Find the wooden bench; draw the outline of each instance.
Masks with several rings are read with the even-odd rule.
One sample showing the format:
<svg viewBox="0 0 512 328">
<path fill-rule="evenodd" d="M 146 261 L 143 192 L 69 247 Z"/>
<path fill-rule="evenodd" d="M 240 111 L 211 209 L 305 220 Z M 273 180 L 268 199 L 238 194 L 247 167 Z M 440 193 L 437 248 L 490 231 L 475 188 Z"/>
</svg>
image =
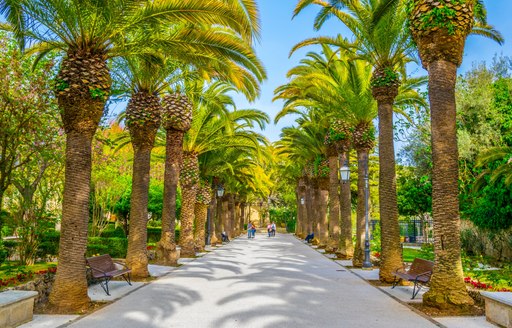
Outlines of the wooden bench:
<svg viewBox="0 0 512 328">
<path fill-rule="evenodd" d="M 512 328 L 512 292 L 481 292 L 481 294 L 485 300 L 485 312 L 487 320 L 502 327 Z"/>
<path fill-rule="evenodd" d="M 86 258 L 86 263 L 93 279 L 98 281 L 105 292 L 110 296 L 108 282 L 113 278 L 120 276 L 131 286 L 130 274 L 131 270 L 127 268 L 124 264 L 113 261 L 110 255 L 106 254 L 98 256 Z"/>
<path fill-rule="evenodd" d="M 421 287 L 426 285 L 429 283 L 432 273 L 434 265 L 434 262 L 427 260 L 419 258 L 415 258 L 411 265 L 407 270 L 405 267 L 397 269 L 393 274 L 395 277 L 392 288 L 395 288 L 401 280 L 405 280 L 414 283 L 413 294 L 411 299 L 414 299 L 420 291 Z"/>
</svg>

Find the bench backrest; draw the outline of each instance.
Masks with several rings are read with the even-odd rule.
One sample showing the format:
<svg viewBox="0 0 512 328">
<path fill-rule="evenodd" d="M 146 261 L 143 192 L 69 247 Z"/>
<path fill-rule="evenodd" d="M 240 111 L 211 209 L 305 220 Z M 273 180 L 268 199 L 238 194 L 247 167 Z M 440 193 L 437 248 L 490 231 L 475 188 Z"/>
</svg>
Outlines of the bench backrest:
<svg viewBox="0 0 512 328">
<path fill-rule="evenodd" d="M 415 258 L 413 262 L 408 271 L 408 274 L 413 275 L 417 275 L 428 272 L 432 272 L 434 266 L 434 262 L 427 260 L 419 258 Z"/>
<path fill-rule="evenodd" d="M 105 254 L 103 255 L 86 258 L 87 265 L 92 269 L 96 269 L 107 272 L 116 270 L 116 268 L 114 264 L 112 259 L 109 254 Z"/>
</svg>

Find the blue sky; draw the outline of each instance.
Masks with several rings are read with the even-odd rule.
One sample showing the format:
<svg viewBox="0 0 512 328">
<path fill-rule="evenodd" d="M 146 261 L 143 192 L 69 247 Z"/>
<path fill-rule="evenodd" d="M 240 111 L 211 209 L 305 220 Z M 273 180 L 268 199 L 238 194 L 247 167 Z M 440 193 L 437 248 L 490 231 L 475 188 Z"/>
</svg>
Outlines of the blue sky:
<svg viewBox="0 0 512 328">
<path fill-rule="evenodd" d="M 321 31 L 317 32 L 313 30 L 313 21 L 318 8 L 314 6 L 304 11 L 292 20 L 292 12 L 298 0 L 258 0 L 261 17 L 262 34 L 260 43 L 255 45 L 257 53 L 267 70 L 268 78 L 263 84 L 261 97 L 250 105 L 242 96 L 234 96 L 239 108 L 255 108 L 265 111 L 273 119 L 282 106 L 282 102 L 272 102 L 274 88 L 287 82 L 286 74 L 288 70 L 297 64 L 307 51 L 311 51 L 314 47 L 296 52 L 290 59 L 288 56 L 290 49 L 299 42 L 307 38 L 317 35 L 335 35 L 339 33 L 349 36 L 348 31 L 334 19 L 325 24 Z M 464 60 L 459 72 L 470 69 L 473 63 L 484 61 L 491 62 L 495 53 L 502 53 L 508 56 L 512 56 L 512 10 L 512 0 L 489 0 L 485 1 L 488 11 L 489 23 L 495 26 L 505 37 L 505 44 L 501 46 L 480 36 L 470 36 L 467 43 Z M 272 141 L 278 140 L 281 128 L 293 124 L 293 118 L 284 118 L 276 125 L 270 124 L 263 133 L 268 138 Z M 424 70 L 418 67 L 414 69 L 414 74 L 427 74 Z"/>
</svg>

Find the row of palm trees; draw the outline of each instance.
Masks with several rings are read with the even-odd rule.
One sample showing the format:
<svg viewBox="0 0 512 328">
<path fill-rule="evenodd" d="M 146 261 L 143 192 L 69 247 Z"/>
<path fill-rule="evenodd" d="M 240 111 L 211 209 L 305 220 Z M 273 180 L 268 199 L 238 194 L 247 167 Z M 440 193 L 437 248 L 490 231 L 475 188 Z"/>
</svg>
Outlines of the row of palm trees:
<svg viewBox="0 0 512 328">
<path fill-rule="evenodd" d="M 2 28 L 13 32 L 25 52 L 41 58 L 51 52 L 59 52 L 61 57 L 54 89 L 61 112 L 66 136 L 66 162 L 59 260 L 59 267 L 50 297 L 50 304 L 62 312 L 74 312 L 84 309 L 88 303 L 84 255 L 86 250 L 91 168 L 91 143 L 102 116 L 114 82 L 115 89 L 130 97 L 126 112 L 126 125 L 129 130 L 134 151 L 134 165 L 130 220 L 130 232 L 127 262 L 138 277 L 147 276 L 147 261 L 145 243 L 150 154 L 163 117 L 168 142 L 167 147 L 165 197 L 165 226 L 161 248 L 172 251 L 173 199 L 176 195 L 176 181 L 181 165 L 180 138 L 190 125 L 194 129 L 186 112 L 190 107 L 180 91 L 170 87 L 172 76 L 192 70 L 203 79 L 199 85 L 216 80 L 227 81 L 251 100 L 259 94 L 258 83 L 265 78 L 265 72 L 252 47 L 253 40 L 259 36 L 259 14 L 254 0 L 176 0 L 158 1 L 136 0 L 85 1 L 75 0 L 1 0 L 0 11 L 10 24 L 2 24 Z M 190 250 L 191 218 L 196 197 L 199 156 L 209 150 L 195 148 L 196 140 L 185 141 L 181 178 L 184 197 L 183 246 L 185 254 Z M 253 135 L 243 135 L 246 127 L 254 122 L 252 113 L 231 112 L 222 114 L 217 110 L 197 125 L 208 124 L 220 134 L 241 134 L 246 146 L 258 139 Z M 184 108 L 179 115 L 171 109 L 181 100 Z M 204 110 L 202 102 L 191 100 L 195 111 Z M 255 120 L 260 123 L 265 120 L 259 113 Z M 113 80 L 111 73 L 114 69 L 118 78 Z M 230 123 L 221 123 L 223 114 Z M 257 148 L 253 143 L 249 148 Z"/>
<path fill-rule="evenodd" d="M 305 40 L 294 47 L 291 51 L 310 45 L 322 45 L 322 53 L 309 53 L 300 65 L 290 71 L 291 81 L 276 90 L 276 98 L 285 99 L 285 106 L 275 120 L 290 113 L 299 114 L 298 127 L 284 129 L 280 147 L 283 152 L 304 161 L 303 175 L 298 178 L 297 199 L 304 198 L 314 201 L 314 208 L 298 203 L 301 232 L 318 231 L 320 242 L 334 247 L 338 243 L 338 252 L 345 257 L 352 253 L 350 238 L 350 196 L 346 185 L 342 184 L 340 194 L 335 186 L 337 166 L 347 164 L 349 144 L 356 150 L 358 163 L 358 191 L 356 240 L 354 254 L 354 265 L 362 264 L 364 197 L 363 193 L 368 157 L 375 144 L 373 121 L 378 116 L 379 200 L 382 251 L 380 270 L 380 280 L 388 282 L 393 279 L 392 273 L 402 262 L 399 237 L 394 146 L 393 115 L 403 106 L 426 106 L 415 90 L 425 79 L 407 79 L 406 64 L 415 60 L 418 53 L 424 68 L 428 70 L 428 86 L 432 125 L 433 173 L 433 209 L 436 262 L 430 290 L 423 298 L 425 303 L 436 306 L 463 306 L 472 303 L 463 283 L 459 236 L 458 175 L 458 158 L 455 119 L 456 115 L 454 91 L 457 67 L 461 64 L 465 40 L 470 33 L 480 34 L 502 43 L 502 36 L 487 24 L 485 8 L 481 0 L 440 1 L 424 0 L 337 0 L 331 1 L 299 0 L 294 12 L 296 16 L 306 8 L 314 5 L 320 8 L 313 25 L 319 30 L 329 18 L 336 18 L 351 32 L 351 36 L 319 37 Z M 314 161 L 319 162 L 318 158 L 328 158 L 330 175 L 329 218 L 318 206 L 319 202 L 326 206 L 321 190 L 325 188 L 325 174 Z M 329 221 L 329 230 L 322 228 Z M 341 211 L 337 210 L 339 200 Z"/>
</svg>

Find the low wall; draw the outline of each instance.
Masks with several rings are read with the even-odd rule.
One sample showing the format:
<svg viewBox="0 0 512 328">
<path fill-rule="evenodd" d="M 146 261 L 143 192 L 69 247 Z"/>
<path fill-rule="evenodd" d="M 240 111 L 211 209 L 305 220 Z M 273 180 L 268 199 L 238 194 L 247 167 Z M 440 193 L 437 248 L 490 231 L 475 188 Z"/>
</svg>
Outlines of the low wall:
<svg viewBox="0 0 512 328">
<path fill-rule="evenodd" d="M 484 255 L 492 257 L 500 261 L 512 261 L 512 228 L 504 231 L 496 232 L 482 230 L 474 226 L 472 222 L 468 220 L 461 220 L 461 235 L 462 247 L 467 251 L 479 255 Z"/>
</svg>

